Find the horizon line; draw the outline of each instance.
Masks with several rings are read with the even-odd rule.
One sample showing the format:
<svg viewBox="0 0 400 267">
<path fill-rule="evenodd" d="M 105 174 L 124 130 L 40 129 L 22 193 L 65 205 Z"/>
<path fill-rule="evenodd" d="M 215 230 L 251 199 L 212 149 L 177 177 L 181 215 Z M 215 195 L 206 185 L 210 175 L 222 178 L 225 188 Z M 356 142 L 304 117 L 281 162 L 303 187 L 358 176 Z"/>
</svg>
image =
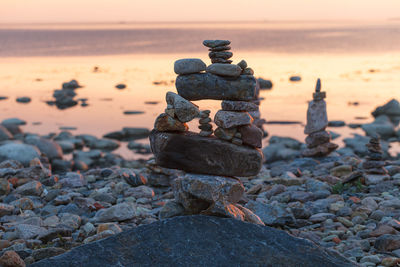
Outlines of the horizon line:
<svg viewBox="0 0 400 267">
<path fill-rule="evenodd" d="M 377 19 L 313 19 L 301 20 L 303 19 L 273 20 L 268 19 L 260 20 L 203 20 L 199 21 L 195 20 L 191 21 L 178 21 L 174 20 L 152 21 L 143 20 L 139 21 L 130 21 L 126 20 L 116 21 L 46 21 L 40 22 L 36 21 L 32 22 L 0 22 L 0 24 L 32 24 L 36 25 L 41 24 L 147 24 L 166 23 L 170 23 L 174 24 L 183 23 L 197 24 L 206 23 L 244 23 L 297 23 L 320 22 L 326 22 L 324 23 L 333 22 L 375 22 L 400 21 L 400 17 L 391 17 L 393 18 Z"/>
</svg>

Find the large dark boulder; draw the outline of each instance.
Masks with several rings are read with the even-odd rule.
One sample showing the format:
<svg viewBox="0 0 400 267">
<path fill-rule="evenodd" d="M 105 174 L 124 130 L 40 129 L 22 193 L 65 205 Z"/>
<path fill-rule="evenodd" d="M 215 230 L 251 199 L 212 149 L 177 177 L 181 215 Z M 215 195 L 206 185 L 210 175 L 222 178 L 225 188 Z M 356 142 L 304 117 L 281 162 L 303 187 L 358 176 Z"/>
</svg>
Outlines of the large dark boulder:
<svg viewBox="0 0 400 267">
<path fill-rule="evenodd" d="M 247 223 L 232 219 L 202 216 L 184 216 L 160 221 L 133 229 L 102 240 L 75 248 L 64 254 L 35 263 L 31 266 L 51 267 L 76 266 L 100 266 L 104 267 L 109 266 L 261 266 L 288 267 L 292 266 L 313 267 L 318 266 L 331 267 L 342 266 L 340 267 L 357 266 L 336 253 L 317 246 L 308 240 L 296 238 L 280 230 Z"/>
<path fill-rule="evenodd" d="M 187 172 L 213 175 L 232 176 L 251 176 L 259 174 L 262 164 L 263 156 L 260 150 L 246 146 L 240 146 L 212 137 L 203 137 L 197 134 L 189 132 L 180 133 L 170 132 L 160 132 L 153 130 L 150 135 L 151 149 L 155 156 L 157 164 L 163 167 L 183 170 Z"/>
<path fill-rule="evenodd" d="M 200 100 L 204 99 L 223 100 L 251 101 L 255 99 L 257 94 L 256 87 L 256 79 L 250 75 L 241 75 L 238 77 L 224 77 L 208 73 L 199 73 L 197 74 L 179 75 L 176 80 L 176 87 L 179 95 L 188 100 Z"/>
</svg>

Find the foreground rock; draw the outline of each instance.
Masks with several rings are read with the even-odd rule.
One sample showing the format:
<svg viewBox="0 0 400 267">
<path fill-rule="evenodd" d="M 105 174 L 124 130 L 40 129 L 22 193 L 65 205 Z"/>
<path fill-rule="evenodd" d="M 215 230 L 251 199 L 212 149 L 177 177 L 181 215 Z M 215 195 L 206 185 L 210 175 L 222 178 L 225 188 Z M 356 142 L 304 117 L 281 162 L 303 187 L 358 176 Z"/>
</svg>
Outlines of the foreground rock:
<svg viewBox="0 0 400 267">
<path fill-rule="evenodd" d="M 260 170 L 262 163 L 262 154 L 259 150 L 253 149 L 243 146 L 239 146 L 214 138 L 205 138 L 189 132 L 184 134 L 151 131 L 150 139 L 152 150 L 155 155 L 157 164 L 166 168 L 179 169 L 195 173 L 230 176 L 249 176 L 256 175 Z"/>
<path fill-rule="evenodd" d="M 2 146 L 0 146 L 0 162 L 4 161 L 5 160 L 15 160 L 20 162 L 25 165 L 29 165 L 29 164 L 31 160 L 40 156 L 40 152 L 39 151 L 36 147 L 29 145 L 17 143 L 10 143 Z"/>
<path fill-rule="evenodd" d="M 317 246 L 306 240 L 293 237 L 282 231 L 267 227 L 263 227 L 230 219 L 201 216 L 184 216 L 161 221 L 124 232 L 100 241 L 76 248 L 62 255 L 41 261 L 30 266 L 52 267 L 56 266 L 142 266 L 146 265 L 159 266 L 236 266 L 239 264 L 246 266 L 322 266 L 328 267 L 332 266 L 356 266 L 338 254 Z"/>
<path fill-rule="evenodd" d="M 256 95 L 256 79 L 252 76 L 246 75 L 242 75 L 234 79 L 230 78 L 226 78 L 216 75 L 208 73 L 199 73 L 201 74 L 179 75 L 176 80 L 176 87 L 179 94 L 187 100 L 199 100 L 203 99 L 226 100 L 231 100 L 246 101 L 255 99 Z"/>
</svg>

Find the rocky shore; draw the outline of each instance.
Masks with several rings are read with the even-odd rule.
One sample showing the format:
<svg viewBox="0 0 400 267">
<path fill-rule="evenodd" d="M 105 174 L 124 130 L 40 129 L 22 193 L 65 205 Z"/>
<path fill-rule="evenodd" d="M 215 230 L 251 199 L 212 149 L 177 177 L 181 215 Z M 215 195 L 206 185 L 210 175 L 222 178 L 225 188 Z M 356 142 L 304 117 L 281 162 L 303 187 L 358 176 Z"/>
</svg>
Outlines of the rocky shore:
<svg viewBox="0 0 400 267">
<path fill-rule="evenodd" d="M 167 110 L 156 119 L 157 130 L 167 129 L 185 133 L 156 132 L 143 128 L 127 128 L 105 134 L 102 138 L 84 134 L 74 135 L 67 131 L 44 136 L 23 132 L 24 121 L 16 118 L 4 120 L 0 125 L 0 263 L 4 266 L 23 266 L 64 253 L 75 247 L 129 231 L 137 227 L 188 213 L 191 203 L 185 201 L 192 196 L 216 202 L 228 199 L 253 223 L 283 230 L 292 236 L 306 239 L 321 248 L 338 252 L 348 259 L 362 266 L 398 266 L 400 262 L 400 155 L 389 154 L 390 143 L 400 142 L 400 103 L 395 99 L 373 111 L 374 123 L 350 126 L 363 129 L 366 136 L 359 135 L 344 139 L 345 146 L 331 153 L 317 153 L 317 157 L 304 157 L 304 151 L 329 143 L 334 136 L 325 127 L 343 126 L 342 122 L 328 122 L 324 115 L 321 128 L 307 131 L 306 144 L 292 138 L 271 136 L 266 147 L 259 151 L 262 134 L 258 128 L 250 133 L 242 128 L 256 126 L 258 103 L 252 90 L 257 83 L 252 71 L 245 63 L 231 64 L 230 44 L 206 42 L 213 65 L 207 67 L 199 61 L 181 62 L 174 69 L 179 75 L 176 82 L 178 92 L 191 100 L 200 99 L 199 95 L 187 89 L 194 85 L 204 88 L 203 83 L 216 85 L 214 90 L 204 91 L 200 97 L 223 100 L 221 113 L 214 119 L 225 132 L 217 137 L 208 137 L 213 133 L 209 112 L 187 104 L 174 93 L 167 93 Z M 174 152 L 191 154 L 199 164 L 186 171 L 160 167 L 155 158 L 148 160 L 128 160 L 112 152 L 124 142 L 137 153 L 150 154 L 150 146 L 135 141 L 150 137 L 154 144 L 153 149 L 159 164 Z M 73 91 L 79 87 L 78 83 L 63 85 L 62 92 L 55 92 L 55 105 L 68 106 L 75 101 Z M 220 167 L 207 169 L 208 153 L 219 155 L 218 146 L 231 153 L 218 162 Z M 196 117 L 200 118 L 201 136 L 192 137 L 185 122 Z M 314 100 L 326 108 L 318 84 Z M 238 84 L 241 93 L 239 98 L 229 89 Z M 241 128 L 225 140 L 227 129 Z M 233 125 L 240 119 L 235 113 L 245 114 L 243 124 Z M 207 176 L 211 171 L 213 175 L 236 175 L 238 179 L 215 176 Z M 224 194 L 210 190 L 215 186 L 224 187 Z M 175 168 L 181 168 L 188 163 L 177 160 Z M 197 139 L 202 140 L 202 145 L 196 148 L 191 142 L 198 143 Z M 216 89 L 225 92 L 224 97 L 215 94 Z M 236 115 L 234 121 L 224 113 Z M 235 78 L 220 78 L 221 73 Z M 68 104 L 59 101 L 68 98 Z M 228 168 L 238 162 L 237 168 Z M 246 154 L 244 159 L 235 157 Z M 182 198 L 180 204 L 174 200 Z M 184 108 L 186 113 L 178 112 Z M 180 147 L 173 144 L 185 144 Z"/>
<path fill-rule="evenodd" d="M 119 140 L 135 140 L 149 135 L 149 130 L 128 128 L 110 133 L 103 139 L 85 135 L 74 136 L 66 131 L 54 136 L 39 136 L 21 131 L 22 120 L 4 120 L 1 129 L 2 144 L 0 148 L 1 236 L 0 244 L 2 248 L 0 262 L 5 266 L 21 266 L 63 253 L 74 247 L 95 241 L 144 224 L 148 224 L 166 218 L 184 214 L 182 207 L 174 204 L 171 186 L 175 180 L 187 176 L 184 171 L 163 168 L 155 165 L 153 161 L 128 161 L 108 151 L 118 146 Z M 339 149 L 338 153 L 322 158 L 301 158 L 301 152 L 305 144 L 293 139 L 274 136 L 269 139 L 269 145 L 263 148 L 265 162 L 259 175 L 240 178 L 246 191 L 238 203 L 255 213 L 265 225 L 282 229 L 295 236 L 308 239 L 321 246 L 335 250 L 363 266 L 395 266 L 400 260 L 400 191 L 400 159 L 389 155 L 387 142 L 381 141 L 382 150 L 379 168 L 384 167 L 388 173 L 371 177 L 363 175 L 370 151 L 366 145 L 371 138 L 359 135 L 345 140 L 346 146 Z M 73 160 L 65 160 L 67 154 L 72 154 Z"/>
</svg>

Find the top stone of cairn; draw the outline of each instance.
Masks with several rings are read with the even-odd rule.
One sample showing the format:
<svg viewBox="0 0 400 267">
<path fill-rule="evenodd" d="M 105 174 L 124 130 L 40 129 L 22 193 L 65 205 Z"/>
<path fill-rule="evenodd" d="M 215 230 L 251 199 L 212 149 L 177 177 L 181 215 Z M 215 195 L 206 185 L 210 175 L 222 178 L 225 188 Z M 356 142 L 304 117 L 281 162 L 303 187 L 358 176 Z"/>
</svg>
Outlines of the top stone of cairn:
<svg viewBox="0 0 400 267">
<path fill-rule="evenodd" d="M 313 94 L 313 98 L 315 101 L 324 100 L 322 99 L 326 98 L 326 92 L 321 92 L 321 82 L 320 78 L 318 78 L 315 89 L 315 92 Z"/>
<path fill-rule="evenodd" d="M 218 47 L 230 45 L 228 44 L 232 43 L 228 40 L 204 40 L 203 43 L 203 45 L 207 47 L 212 48 Z"/>
</svg>

